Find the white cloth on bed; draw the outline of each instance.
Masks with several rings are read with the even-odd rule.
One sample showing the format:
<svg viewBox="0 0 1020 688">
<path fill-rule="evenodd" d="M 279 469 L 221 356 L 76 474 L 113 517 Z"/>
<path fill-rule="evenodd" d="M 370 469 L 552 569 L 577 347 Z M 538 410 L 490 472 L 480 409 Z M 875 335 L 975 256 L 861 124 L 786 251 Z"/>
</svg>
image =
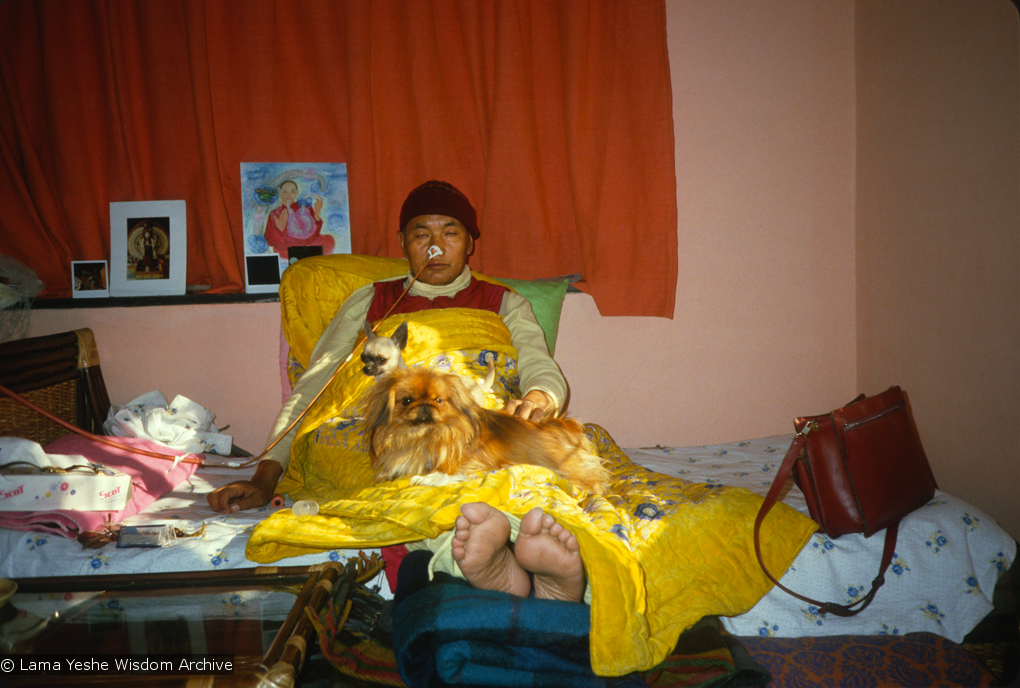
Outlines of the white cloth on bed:
<svg viewBox="0 0 1020 688">
<path fill-rule="evenodd" d="M 141 512 L 124 520 L 126 525 L 140 525 L 170 523 L 185 533 L 202 533 L 195 537 L 179 537 L 173 546 L 160 548 L 117 548 L 114 543 L 94 550 L 84 549 L 77 541 L 42 532 L 25 532 L 0 529 L 0 577 L 6 578 L 101 574 L 126 574 L 254 568 L 256 564 L 245 557 L 244 551 L 250 529 L 277 508 L 270 506 L 226 515 L 212 512 L 205 497 L 214 488 L 250 475 L 250 470 L 240 471 L 223 467 L 202 467 L 189 478 Z M 279 566 L 300 566 L 332 561 L 344 562 L 358 551 L 332 551 L 295 557 L 279 562 Z M 225 458 L 209 456 L 209 460 L 226 463 Z M 288 509 L 293 503 L 288 497 L 285 505 Z"/>
<path fill-rule="evenodd" d="M 133 437 L 151 440 L 184 452 L 211 453 L 226 456 L 231 453 L 232 437 L 217 431 L 213 424 L 215 414 L 199 404 L 179 394 L 170 404 L 161 392 L 153 391 L 142 395 L 124 405 L 112 405 L 103 427 L 107 434 L 122 437 Z"/>
<path fill-rule="evenodd" d="M 825 635 L 899 635 L 926 630 L 959 642 L 992 608 L 992 596 L 997 579 L 1012 563 L 1016 555 L 1016 543 L 993 519 L 971 505 L 943 492 L 937 492 L 933 500 L 901 521 L 895 554 L 884 583 L 867 609 L 854 617 L 842 618 L 818 613 L 818 609 L 775 587 L 748 613 L 722 620 L 727 630 L 735 635 L 794 637 Z M 689 448 L 664 448 L 625 450 L 634 461 L 657 471 L 697 482 L 742 486 L 765 495 L 792 439 L 792 434 L 732 443 Z M 866 594 L 878 572 L 885 535 L 884 531 L 865 539 L 862 535 L 846 535 L 833 539 L 817 532 L 781 579 L 784 586 L 813 599 L 847 604 Z M 802 494 L 791 480 L 782 501 L 807 514 L 808 510 Z"/>
</svg>

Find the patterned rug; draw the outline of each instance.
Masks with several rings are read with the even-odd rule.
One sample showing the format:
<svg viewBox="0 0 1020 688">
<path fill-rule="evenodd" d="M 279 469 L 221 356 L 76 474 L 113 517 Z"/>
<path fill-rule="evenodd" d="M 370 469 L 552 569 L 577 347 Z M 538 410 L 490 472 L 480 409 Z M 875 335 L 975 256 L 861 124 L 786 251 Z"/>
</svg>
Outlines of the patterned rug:
<svg viewBox="0 0 1020 688">
<path fill-rule="evenodd" d="M 773 677 L 772 688 L 785 688 L 795 686 L 850 686 L 879 688 L 936 686 L 941 688 L 991 686 L 997 685 L 995 677 L 973 654 L 958 644 L 931 633 L 916 633 L 903 636 L 832 636 L 809 638 L 739 637 L 752 658 L 767 668 Z"/>
</svg>

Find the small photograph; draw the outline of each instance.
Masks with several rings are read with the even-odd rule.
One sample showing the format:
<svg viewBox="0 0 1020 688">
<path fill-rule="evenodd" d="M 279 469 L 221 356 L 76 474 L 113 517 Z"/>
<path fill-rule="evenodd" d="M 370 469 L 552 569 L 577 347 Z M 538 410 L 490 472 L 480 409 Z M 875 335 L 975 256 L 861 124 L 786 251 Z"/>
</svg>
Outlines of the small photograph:
<svg viewBox="0 0 1020 688">
<path fill-rule="evenodd" d="M 246 293 L 278 293 L 281 274 L 280 260 L 274 255 L 245 255 L 245 264 Z"/>
<path fill-rule="evenodd" d="M 323 256 L 323 246 L 292 246 L 288 252 L 288 265 L 291 265 L 301 259 L 314 256 Z"/>
<path fill-rule="evenodd" d="M 166 217 L 149 217 L 145 218 L 128 218 L 126 280 L 169 280 L 171 258 L 170 253 L 170 219 Z"/>
<path fill-rule="evenodd" d="M 71 265 L 72 277 L 72 297 L 77 298 L 101 298 L 109 296 L 107 261 L 72 261 Z"/>
</svg>

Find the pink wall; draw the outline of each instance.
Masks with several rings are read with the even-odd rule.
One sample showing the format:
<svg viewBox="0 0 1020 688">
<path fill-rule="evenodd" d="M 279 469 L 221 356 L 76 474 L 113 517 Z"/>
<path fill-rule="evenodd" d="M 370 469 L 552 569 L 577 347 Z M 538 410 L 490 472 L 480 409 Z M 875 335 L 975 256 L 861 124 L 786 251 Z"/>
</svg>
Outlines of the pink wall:
<svg viewBox="0 0 1020 688">
<path fill-rule="evenodd" d="M 600 319 L 590 300 L 582 296 L 570 299 L 563 315 L 557 357 L 572 386 L 572 413 L 603 424 L 622 445 L 698 444 L 789 432 L 793 416 L 823 411 L 852 396 L 855 388 L 853 187 L 854 183 L 853 5 L 841 3 L 759 1 L 731 3 L 691 0 L 666 3 L 673 90 L 679 220 L 679 280 L 674 320 Z"/>
<path fill-rule="evenodd" d="M 264 446 L 273 420 L 280 407 L 281 391 L 278 360 L 280 319 L 278 302 L 251 304 L 47 310 L 34 310 L 29 334 L 34 336 L 89 326 L 95 332 L 103 374 L 113 404 L 124 404 L 141 394 L 151 391 L 161 391 L 169 399 L 182 394 L 217 414 L 216 427 L 231 426 L 224 432 L 233 435 L 235 444 L 256 453 Z"/>
<path fill-rule="evenodd" d="M 1020 535 L 1020 199 L 1020 19 L 1009 0 L 931 3 L 924 0 L 859 0 L 857 14 L 857 106 L 858 110 L 857 207 L 858 376 L 862 391 L 877 391 L 894 380 L 908 390 L 921 436 L 940 487 L 984 509 L 1016 537 Z"/>
<path fill-rule="evenodd" d="M 905 381 L 889 370 L 871 373 L 876 341 L 858 333 L 859 309 L 869 310 L 874 297 L 860 285 L 857 214 L 872 215 L 856 196 L 862 173 L 859 165 L 856 13 L 882 3 L 820 3 L 813 0 L 746 0 L 737 4 L 706 0 L 667 0 L 667 19 L 674 93 L 680 278 L 674 319 L 603 318 L 586 295 L 567 295 L 556 356 L 571 384 L 571 414 L 604 425 L 622 446 L 703 444 L 790 432 L 793 416 L 823 412 L 862 392 Z M 241 446 L 255 450 L 262 445 L 280 399 L 277 365 L 278 308 L 274 303 L 154 308 L 35 311 L 30 333 L 40 334 L 88 325 L 95 330 L 112 399 L 122 402 L 150 389 L 188 396 L 214 410 Z M 984 494 L 976 487 L 999 481 L 1004 463 L 1018 464 L 1015 422 L 1008 458 L 982 463 L 981 457 L 966 457 L 925 440 L 942 487 L 974 502 L 1020 536 L 1016 499 L 994 490 Z M 998 292 L 1016 310 L 1018 290 L 1007 278 Z M 916 340 L 905 336 L 897 355 L 913 358 Z M 1016 51 L 1016 30 L 1001 38 L 1007 51 Z M 927 422 L 930 411 L 915 399 L 915 415 Z M 919 266 L 907 265 L 902 281 L 911 283 Z M 963 8 L 965 0 L 925 6 L 943 8 Z M 987 200 L 960 201 L 959 212 Z M 1014 188 L 1004 198 L 1015 205 L 1019 196 Z M 869 374 L 858 379 L 862 356 Z M 1020 254 L 1012 247 L 1013 269 Z M 1016 133 L 1016 118 L 1006 128 Z"/>
</svg>

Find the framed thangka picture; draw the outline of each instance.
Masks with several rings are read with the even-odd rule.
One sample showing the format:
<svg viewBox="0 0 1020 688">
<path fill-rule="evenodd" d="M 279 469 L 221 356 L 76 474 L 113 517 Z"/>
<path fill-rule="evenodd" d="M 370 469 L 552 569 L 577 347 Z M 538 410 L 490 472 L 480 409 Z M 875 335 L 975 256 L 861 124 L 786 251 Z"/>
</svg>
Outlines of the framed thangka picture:
<svg viewBox="0 0 1020 688">
<path fill-rule="evenodd" d="M 111 228 L 111 249 L 109 282 L 110 296 L 184 295 L 186 287 L 186 201 L 147 201 L 143 202 L 112 202 L 110 206 Z"/>
<path fill-rule="evenodd" d="M 256 256 L 276 256 L 281 274 L 291 262 L 310 254 L 351 253 L 349 208 L 346 165 L 342 163 L 241 163 L 241 184 L 245 258 Z M 252 283 L 246 279 L 247 291 L 265 291 L 268 285 Z"/>
</svg>

